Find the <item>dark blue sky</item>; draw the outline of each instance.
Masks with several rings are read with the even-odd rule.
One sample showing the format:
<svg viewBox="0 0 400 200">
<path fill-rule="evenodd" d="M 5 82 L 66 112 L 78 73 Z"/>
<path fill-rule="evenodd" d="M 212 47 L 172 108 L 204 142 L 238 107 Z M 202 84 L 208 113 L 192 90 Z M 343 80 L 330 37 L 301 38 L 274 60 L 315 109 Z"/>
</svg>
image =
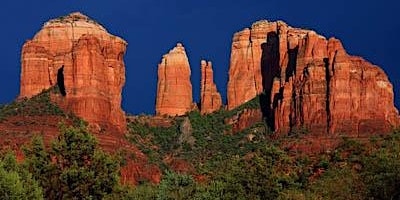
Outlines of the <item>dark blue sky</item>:
<svg viewBox="0 0 400 200">
<path fill-rule="evenodd" d="M 0 76 L 0 103 L 6 103 L 11 101 L 19 94 L 20 64 L 20 51 L 25 40 L 32 38 L 35 34 L 47 20 L 76 11 L 82 12 L 104 25 L 110 33 L 120 36 L 129 42 L 128 51 L 125 57 L 127 82 L 123 94 L 123 107 L 129 113 L 154 113 L 157 75 L 157 66 L 162 56 L 179 41 L 185 44 L 192 68 L 192 78 L 194 97 L 198 102 L 200 87 L 200 59 L 205 58 L 214 62 L 214 74 L 218 88 L 225 99 L 231 40 L 233 33 L 251 25 L 254 21 L 262 19 L 273 20 L 282 19 L 292 26 L 312 29 L 328 37 L 334 36 L 342 40 L 346 49 L 350 54 L 359 55 L 375 64 L 380 65 L 388 74 L 395 87 L 397 104 L 400 104 L 400 36 L 400 3 L 395 0 L 380 1 L 348 0 L 324 1 L 318 0 L 304 1 L 282 0 L 165 0 L 63 0 L 12 0 L 2 2 L 0 8 L 1 29 L 0 34 L 1 41 L 0 52 L 1 57 Z"/>
</svg>

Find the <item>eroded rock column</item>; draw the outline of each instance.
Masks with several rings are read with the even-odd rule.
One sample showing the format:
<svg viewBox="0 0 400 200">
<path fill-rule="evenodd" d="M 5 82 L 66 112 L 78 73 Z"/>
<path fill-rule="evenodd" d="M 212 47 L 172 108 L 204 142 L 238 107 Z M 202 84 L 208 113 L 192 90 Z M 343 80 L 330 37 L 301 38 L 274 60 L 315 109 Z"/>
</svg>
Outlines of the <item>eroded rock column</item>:
<svg viewBox="0 0 400 200">
<path fill-rule="evenodd" d="M 216 85 L 214 82 L 214 78 L 212 66 L 212 63 L 204 60 L 202 60 L 201 63 L 201 74 L 202 72 L 201 81 L 201 112 L 202 114 L 206 114 L 211 113 L 218 110 L 222 107 L 222 99 L 220 94 L 217 89 Z"/>
<path fill-rule="evenodd" d="M 157 115 L 179 116 L 184 114 L 192 110 L 194 106 L 193 102 L 192 91 L 192 86 L 190 78 L 191 72 L 189 63 L 188 58 L 186 54 L 185 49 L 181 43 L 178 43 L 169 53 L 164 55 L 161 62 L 158 67 L 158 84 L 156 104 L 156 111 Z"/>
</svg>

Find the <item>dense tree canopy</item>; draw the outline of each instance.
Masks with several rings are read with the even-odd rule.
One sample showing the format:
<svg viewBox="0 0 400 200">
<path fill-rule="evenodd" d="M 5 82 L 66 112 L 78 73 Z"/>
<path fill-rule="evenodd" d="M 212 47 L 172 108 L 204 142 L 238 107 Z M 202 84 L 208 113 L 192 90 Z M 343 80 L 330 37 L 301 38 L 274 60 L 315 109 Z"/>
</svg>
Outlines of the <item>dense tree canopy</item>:
<svg viewBox="0 0 400 200">
<path fill-rule="evenodd" d="M 61 133 L 57 139 L 53 141 L 50 148 L 46 149 L 41 138 L 34 138 L 31 145 L 24 150 L 26 155 L 25 164 L 27 168 L 44 189 L 46 198 L 53 199 L 101 199 L 108 194 L 111 194 L 119 181 L 119 165 L 117 161 L 113 159 L 108 155 L 98 149 L 96 139 L 84 127 L 78 128 L 68 127 L 61 127 Z"/>
</svg>

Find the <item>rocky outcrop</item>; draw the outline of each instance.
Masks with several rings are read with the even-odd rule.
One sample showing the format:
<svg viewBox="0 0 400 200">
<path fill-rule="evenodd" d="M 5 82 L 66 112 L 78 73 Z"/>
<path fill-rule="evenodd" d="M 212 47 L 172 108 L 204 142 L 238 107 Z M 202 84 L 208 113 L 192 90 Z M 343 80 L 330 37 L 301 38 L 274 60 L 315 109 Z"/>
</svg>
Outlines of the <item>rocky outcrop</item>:
<svg viewBox="0 0 400 200">
<path fill-rule="evenodd" d="M 262 48 L 267 39 L 267 33 L 276 31 L 276 27 L 274 26 L 261 23 L 254 23 L 251 29 L 245 29 L 242 31 L 235 34 L 233 38 L 233 43 L 231 49 L 231 57 L 229 73 L 229 78 L 227 90 L 228 109 L 230 110 L 235 108 L 254 98 L 264 90 L 262 83 L 263 83 L 261 67 L 261 61 L 262 54 L 273 56 L 277 56 L 271 54 L 274 52 L 263 52 Z"/>
<path fill-rule="evenodd" d="M 261 110 L 259 109 L 244 109 L 233 116 L 233 117 L 225 119 L 224 123 L 228 125 L 232 126 L 231 133 L 234 134 L 238 133 L 244 130 L 253 126 L 258 123 L 263 122 L 263 114 Z"/>
<path fill-rule="evenodd" d="M 125 67 L 123 59 L 126 49 L 127 43 L 121 38 L 111 35 L 100 25 L 83 14 L 77 13 L 73 13 L 67 16 L 52 20 L 46 23 L 33 39 L 26 42 L 23 47 L 21 60 L 22 64 L 21 77 L 20 98 L 31 97 L 42 91 L 58 84 L 61 94 L 52 99 L 63 108 L 69 110 L 100 129 L 111 129 L 120 132 L 124 132 L 126 128 L 126 124 L 125 115 L 121 108 L 121 95 L 122 89 L 125 83 Z"/>
<path fill-rule="evenodd" d="M 190 79 L 191 71 L 187 55 L 186 54 L 185 49 L 181 43 L 178 43 L 168 54 L 164 55 L 161 62 L 158 67 L 158 86 L 156 104 L 156 111 L 157 115 L 179 116 L 183 115 L 192 110 L 194 106 L 193 102 L 192 91 L 192 85 Z"/>
<path fill-rule="evenodd" d="M 216 111 L 222 107 L 222 99 L 220 94 L 218 91 L 213 79 L 213 73 L 212 64 L 213 63 L 202 60 L 201 63 L 201 75 L 202 73 L 201 80 L 201 105 L 200 109 L 202 114 L 207 114 Z"/>
<path fill-rule="evenodd" d="M 193 147 L 195 145 L 196 141 L 196 140 L 193 136 L 193 130 L 189 117 L 185 117 L 183 121 L 180 125 L 180 135 L 178 139 L 178 143 L 181 144 L 187 144 Z"/>
<path fill-rule="evenodd" d="M 343 134 L 360 136 L 364 134 L 381 133 L 389 131 L 392 127 L 400 125 L 398 112 L 394 105 L 393 87 L 383 70 L 359 57 L 348 55 L 339 40 L 332 38 L 328 40 L 313 31 L 293 28 L 281 21 L 276 22 L 258 21 L 250 29 L 246 29 L 236 34 L 233 39 L 231 62 L 228 87 L 228 108 L 232 109 L 250 100 L 264 91 L 268 98 L 262 104 L 266 105 L 263 111 L 267 118 L 271 127 L 278 133 L 286 134 L 297 128 L 306 128 L 314 134 Z"/>
</svg>

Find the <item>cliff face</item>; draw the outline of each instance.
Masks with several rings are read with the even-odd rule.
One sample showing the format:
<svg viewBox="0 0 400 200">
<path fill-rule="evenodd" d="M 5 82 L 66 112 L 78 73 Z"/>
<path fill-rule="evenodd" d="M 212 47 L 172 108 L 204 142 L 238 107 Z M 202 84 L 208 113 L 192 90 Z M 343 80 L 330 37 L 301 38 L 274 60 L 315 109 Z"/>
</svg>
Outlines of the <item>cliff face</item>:
<svg viewBox="0 0 400 200">
<path fill-rule="evenodd" d="M 216 84 L 214 82 L 213 77 L 213 73 L 212 64 L 213 63 L 202 60 L 201 63 L 201 71 L 202 75 L 201 80 L 201 113 L 204 114 L 211 113 L 215 111 L 216 111 L 222 107 L 222 99 L 220 94 L 217 90 Z"/>
<path fill-rule="evenodd" d="M 233 40 L 228 88 L 228 109 L 232 109 L 248 101 L 264 91 L 267 99 L 264 103 L 264 112 L 271 126 L 277 132 L 285 134 L 297 128 L 305 128 L 316 134 L 335 133 L 352 134 L 358 136 L 365 134 L 390 131 L 391 127 L 399 125 L 399 116 L 394 104 L 393 87 L 383 70 L 359 57 L 348 55 L 339 40 L 332 38 L 328 40 L 312 31 L 293 28 L 280 21 L 276 22 L 258 21 L 252 27 L 235 34 Z"/>
<path fill-rule="evenodd" d="M 258 23 L 253 25 L 251 29 L 245 29 L 242 31 L 235 34 L 233 38 L 229 75 L 229 80 L 227 90 L 228 109 L 230 110 L 235 108 L 252 99 L 263 91 L 263 80 L 261 68 L 261 56 L 264 54 L 275 58 L 278 55 L 273 55 L 274 52 L 264 52 L 262 48 L 266 43 L 267 39 L 267 33 L 276 31 L 276 26 Z"/>
<path fill-rule="evenodd" d="M 53 98 L 61 107 L 71 111 L 89 122 L 102 128 L 111 128 L 120 132 L 125 131 L 126 128 L 125 115 L 121 108 L 121 95 L 122 89 L 125 83 L 125 67 L 123 59 L 126 49 L 127 43 L 122 39 L 108 33 L 103 27 L 87 17 L 79 13 L 73 13 L 67 16 L 52 20 L 46 23 L 33 39 L 26 42 L 23 47 L 21 60 L 22 64 L 20 98 L 31 97 L 39 93 L 43 90 L 58 84 L 62 95 Z"/>
<path fill-rule="evenodd" d="M 158 67 L 158 86 L 156 104 L 156 111 L 157 115 L 180 116 L 193 109 L 192 85 L 190 80 L 191 72 L 189 63 L 188 58 L 186 54 L 185 49 L 182 44 L 178 43 L 168 54 L 164 55 L 161 62 Z"/>
</svg>

